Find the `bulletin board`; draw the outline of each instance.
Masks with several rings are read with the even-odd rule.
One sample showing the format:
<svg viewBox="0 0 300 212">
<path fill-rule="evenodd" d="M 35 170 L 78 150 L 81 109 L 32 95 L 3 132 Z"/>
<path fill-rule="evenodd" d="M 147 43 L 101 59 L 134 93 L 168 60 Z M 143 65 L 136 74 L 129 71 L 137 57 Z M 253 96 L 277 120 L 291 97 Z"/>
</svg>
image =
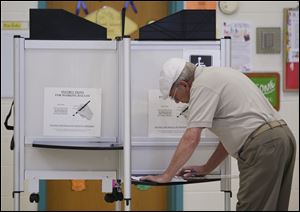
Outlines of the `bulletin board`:
<svg viewBox="0 0 300 212">
<path fill-rule="evenodd" d="M 284 43 L 283 60 L 283 87 L 284 91 L 299 91 L 299 8 L 289 8 L 284 10 L 284 22 L 283 31 L 284 34 L 283 39 Z"/>
</svg>

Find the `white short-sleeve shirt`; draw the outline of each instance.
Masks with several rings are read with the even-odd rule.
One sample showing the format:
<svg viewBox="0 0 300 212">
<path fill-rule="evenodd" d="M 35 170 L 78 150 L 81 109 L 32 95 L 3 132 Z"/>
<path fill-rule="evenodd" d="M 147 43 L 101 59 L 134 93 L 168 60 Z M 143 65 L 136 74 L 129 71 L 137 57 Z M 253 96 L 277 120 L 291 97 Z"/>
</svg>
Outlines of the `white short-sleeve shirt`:
<svg viewBox="0 0 300 212">
<path fill-rule="evenodd" d="M 190 96 L 187 128 L 199 127 L 203 128 L 207 128 L 217 135 L 228 153 L 234 157 L 237 157 L 238 150 L 242 147 L 247 138 L 257 127 L 266 122 L 280 119 L 279 114 L 275 111 L 273 107 L 265 97 L 260 90 L 249 78 L 239 71 L 230 68 L 220 67 L 198 67 L 195 72 L 195 78 L 190 92 Z"/>
</svg>

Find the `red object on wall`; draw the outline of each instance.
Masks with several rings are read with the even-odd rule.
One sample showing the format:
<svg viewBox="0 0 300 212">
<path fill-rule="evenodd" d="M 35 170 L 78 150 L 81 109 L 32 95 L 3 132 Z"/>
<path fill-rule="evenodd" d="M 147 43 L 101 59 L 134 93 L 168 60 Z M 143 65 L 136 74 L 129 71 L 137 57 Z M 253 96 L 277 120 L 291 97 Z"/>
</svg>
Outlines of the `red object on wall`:
<svg viewBox="0 0 300 212">
<path fill-rule="evenodd" d="M 297 39 L 299 41 L 299 36 L 296 29 L 299 24 L 299 8 L 284 8 L 283 11 L 283 39 L 284 43 L 283 60 L 283 91 L 299 91 L 299 43 L 297 46 Z"/>
<path fill-rule="evenodd" d="M 288 62 L 287 64 L 286 62 L 285 77 L 285 85 L 285 89 L 290 90 L 298 90 L 299 88 L 299 63 L 297 62 L 292 63 Z"/>
</svg>

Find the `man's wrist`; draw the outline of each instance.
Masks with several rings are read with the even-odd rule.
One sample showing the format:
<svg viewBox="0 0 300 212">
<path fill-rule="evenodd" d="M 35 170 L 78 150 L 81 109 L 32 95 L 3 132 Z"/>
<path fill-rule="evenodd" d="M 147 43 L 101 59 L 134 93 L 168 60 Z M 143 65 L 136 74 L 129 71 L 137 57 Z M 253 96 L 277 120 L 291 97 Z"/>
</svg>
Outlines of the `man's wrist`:
<svg viewBox="0 0 300 212">
<path fill-rule="evenodd" d="M 208 165 L 206 164 L 204 165 L 203 166 L 204 172 L 206 173 L 210 173 L 211 171 Z"/>
<path fill-rule="evenodd" d="M 164 178 L 170 180 L 174 177 L 167 172 L 164 172 L 163 175 Z"/>
</svg>

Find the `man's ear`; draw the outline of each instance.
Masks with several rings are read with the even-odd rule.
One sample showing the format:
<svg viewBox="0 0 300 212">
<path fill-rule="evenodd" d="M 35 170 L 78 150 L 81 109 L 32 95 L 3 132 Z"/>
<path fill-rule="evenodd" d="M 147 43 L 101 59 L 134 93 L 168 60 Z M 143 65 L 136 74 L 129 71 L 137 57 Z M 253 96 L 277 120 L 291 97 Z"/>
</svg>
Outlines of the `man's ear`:
<svg viewBox="0 0 300 212">
<path fill-rule="evenodd" d="M 183 80 L 181 80 L 180 82 L 179 80 L 179 85 L 181 85 L 186 88 L 188 86 L 189 86 L 187 82 Z"/>
</svg>

